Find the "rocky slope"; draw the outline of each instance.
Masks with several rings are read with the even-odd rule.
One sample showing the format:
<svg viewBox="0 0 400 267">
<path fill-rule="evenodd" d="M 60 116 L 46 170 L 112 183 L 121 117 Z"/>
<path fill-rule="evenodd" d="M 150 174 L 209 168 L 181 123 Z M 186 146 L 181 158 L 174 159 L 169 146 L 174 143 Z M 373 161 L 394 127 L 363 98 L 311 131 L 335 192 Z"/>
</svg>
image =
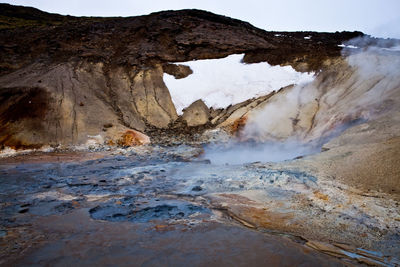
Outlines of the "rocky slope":
<svg viewBox="0 0 400 267">
<path fill-rule="evenodd" d="M 80 144 L 93 140 L 110 144 L 117 144 L 126 130 L 134 130 L 139 144 L 148 141 L 138 132 L 143 132 L 154 135 L 156 129 L 168 128 L 178 117 L 168 91 L 162 79 L 164 72 L 180 77 L 190 74 L 190 70 L 170 63 L 195 59 L 218 58 L 237 53 L 245 53 L 244 61 L 248 63 L 266 61 L 272 64 L 291 65 L 302 71 L 320 70 L 328 58 L 340 56 L 340 43 L 363 34 L 358 32 L 328 33 L 313 33 L 313 39 L 304 39 L 310 32 L 284 33 L 266 32 L 241 21 L 198 10 L 166 11 L 138 17 L 120 18 L 79 18 L 45 13 L 35 9 L 1 4 L 0 39 L 0 84 L 1 120 L 0 145 L 19 148 L 38 147 L 46 144 L 55 145 L 69 145 Z"/>
</svg>

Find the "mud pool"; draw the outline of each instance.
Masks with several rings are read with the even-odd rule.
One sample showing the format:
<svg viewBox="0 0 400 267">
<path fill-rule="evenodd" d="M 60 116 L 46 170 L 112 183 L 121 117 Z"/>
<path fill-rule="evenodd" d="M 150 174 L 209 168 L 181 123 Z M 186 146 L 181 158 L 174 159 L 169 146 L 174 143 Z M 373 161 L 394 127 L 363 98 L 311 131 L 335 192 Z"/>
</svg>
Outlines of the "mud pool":
<svg viewBox="0 0 400 267">
<path fill-rule="evenodd" d="M 68 265 L 169 266 L 215 266 L 263 266 L 268 265 L 291 266 L 296 265 L 319 266 L 340 266 L 348 264 L 370 264 L 393 266 L 400 263 L 396 257 L 400 246 L 398 203 L 378 196 L 363 196 L 342 185 L 327 181 L 308 171 L 290 168 L 277 164 L 261 163 L 230 165 L 218 165 L 201 156 L 201 147 L 183 146 L 169 147 L 149 146 L 135 149 L 92 153 L 36 153 L 0 159 L 0 240 L 1 244 L 0 265 L 64 266 Z"/>
</svg>

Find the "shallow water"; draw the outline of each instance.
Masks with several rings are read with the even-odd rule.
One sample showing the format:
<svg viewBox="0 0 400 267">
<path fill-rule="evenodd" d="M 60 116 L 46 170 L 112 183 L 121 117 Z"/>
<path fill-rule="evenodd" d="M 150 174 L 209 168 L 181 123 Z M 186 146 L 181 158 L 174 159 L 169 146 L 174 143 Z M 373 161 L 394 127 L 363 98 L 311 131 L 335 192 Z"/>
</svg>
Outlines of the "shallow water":
<svg viewBox="0 0 400 267">
<path fill-rule="evenodd" d="M 47 264 L 54 266 L 72 266 L 94 265 L 103 266 L 107 265 L 120 266 L 248 266 L 263 266 L 267 265 L 280 266 L 292 266 L 302 264 L 310 266 L 342 266 L 340 262 L 303 246 L 285 238 L 262 234 L 242 227 L 213 222 L 206 222 L 196 225 L 178 223 L 173 225 L 147 223 L 114 223 L 106 221 L 90 220 L 87 210 L 79 209 L 62 216 L 57 215 L 38 219 L 33 226 L 44 235 L 51 236 L 53 240 L 47 240 L 35 248 L 29 249 L 24 256 L 16 260 L 17 265 L 24 265 L 37 266 Z"/>
</svg>

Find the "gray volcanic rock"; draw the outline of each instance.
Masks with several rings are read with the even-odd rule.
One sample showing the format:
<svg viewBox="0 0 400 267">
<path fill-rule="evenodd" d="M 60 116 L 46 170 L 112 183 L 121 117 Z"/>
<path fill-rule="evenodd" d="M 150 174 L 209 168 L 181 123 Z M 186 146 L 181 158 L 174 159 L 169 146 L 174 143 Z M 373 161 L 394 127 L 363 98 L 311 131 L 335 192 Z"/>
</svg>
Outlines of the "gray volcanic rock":
<svg viewBox="0 0 400 267">
<path fill-rule="evenodd" d="M 202 100 L 197 100 L 184 110 L 184 112 L 182 116 L 182 120 L 186 122 L 188 126 L 192 127 L 193 126 L 198 126 L 203 125 L 209 122 L 210 114 L 209 108 L 206 106 Z"/>
</svg>

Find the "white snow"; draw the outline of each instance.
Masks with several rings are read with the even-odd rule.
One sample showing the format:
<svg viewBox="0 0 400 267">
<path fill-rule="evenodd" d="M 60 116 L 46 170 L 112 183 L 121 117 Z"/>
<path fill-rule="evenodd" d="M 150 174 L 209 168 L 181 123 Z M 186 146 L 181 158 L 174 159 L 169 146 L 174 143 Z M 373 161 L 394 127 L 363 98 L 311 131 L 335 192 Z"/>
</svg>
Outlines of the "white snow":
<svg viewBox="0 0 400 267">
<path fill-rule="evenodd" d="M 182 110 L 198 99 L 202 99 L 208 107 L 218 108 L 222 108 L 256 97 L 264 95 L 288 85 L 310 82 L 314 79 L 314 73 L 303 73 L 297 72 L 290 66 L 272 66 L 267 63 L 245 64 L 241 63 L 242 55 L 237 54 L 220 59 L 201 60 L 179 63 L 189 66 L 194 73 L 183 79 L 175 79 L 173 75 L 164 74 L 164 81 L 168 88 L 178 113 L 182 115 Z"/>
<path fill-rule="evenodd" d="M 348 48 L 355 49 L 359 47 L 351 45 L 350 45 L 346 45 L 342 44 L 337 46 L 344 48 Z"/>
<path fill-rule="evenodd" d="M 306 36 L 303 38 L 307 40 L 311 39 L 312 36 Z"/>
</svg>

